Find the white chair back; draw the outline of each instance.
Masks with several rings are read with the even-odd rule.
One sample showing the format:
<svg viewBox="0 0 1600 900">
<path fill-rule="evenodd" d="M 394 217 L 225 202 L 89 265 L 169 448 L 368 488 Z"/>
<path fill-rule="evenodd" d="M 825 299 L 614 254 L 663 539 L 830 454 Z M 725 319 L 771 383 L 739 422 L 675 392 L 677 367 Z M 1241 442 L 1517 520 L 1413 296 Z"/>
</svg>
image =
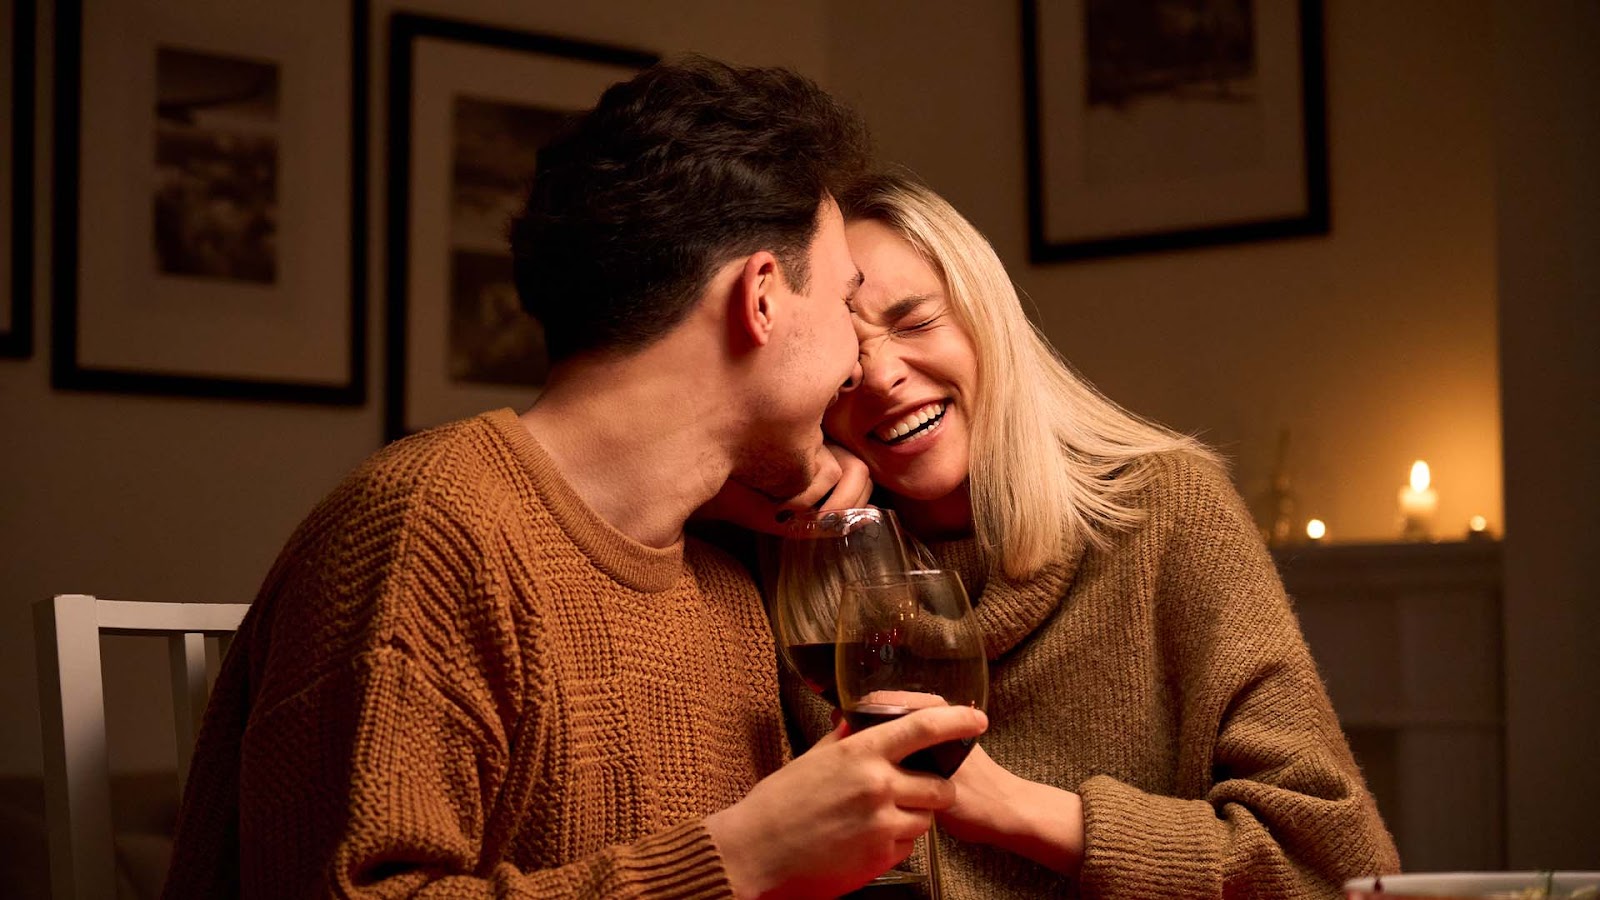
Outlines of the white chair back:
<svg viewBox="0 0 1600 900">
<path fill-rule="evenodd" d="M 207 652 L 221 658 L 249 605 L 145 602 L 101 599 L 85 595 L 60 595 L 34 604 L 43 742 L 52 893 L 56 900 L 114 897 L 116 885 L 108 759 L 99 637 L 105 634 L 167 637 L 169 646 L 180 795 L 209 690 L 207 675 Z"/>
</svg>

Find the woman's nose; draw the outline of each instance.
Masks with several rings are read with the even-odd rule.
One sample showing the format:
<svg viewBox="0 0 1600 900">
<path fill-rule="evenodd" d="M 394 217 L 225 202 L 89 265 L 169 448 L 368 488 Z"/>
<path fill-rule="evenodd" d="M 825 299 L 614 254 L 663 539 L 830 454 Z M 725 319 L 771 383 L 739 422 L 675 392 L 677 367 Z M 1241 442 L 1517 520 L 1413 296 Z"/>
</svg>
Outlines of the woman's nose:
<svg viewBox="0 0 1600 900">
<path fill-rule="evenodd" d="M 906 368 L 899 354 L 890 347 L 879 341 L 879 346 L 869 349 L 864 343 L 859 360 L 861 375 L 860 383 L 863 388 L 876 393 L 886 394 L 905 379 Z"/>
</svg>

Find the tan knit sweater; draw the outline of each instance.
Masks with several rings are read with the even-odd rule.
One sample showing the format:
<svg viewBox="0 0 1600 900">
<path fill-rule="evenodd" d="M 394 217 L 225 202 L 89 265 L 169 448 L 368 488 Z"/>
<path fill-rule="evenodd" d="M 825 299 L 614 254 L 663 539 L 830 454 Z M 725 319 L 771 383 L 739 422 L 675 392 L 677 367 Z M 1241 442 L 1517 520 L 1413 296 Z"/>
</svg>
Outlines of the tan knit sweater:
<svg viewBox="0 0 1600 900">
<path fill-rule="evenodd" d="M 991 663 L 990 729 L 980 742 L 998 763 L 1020 777 L 1082 795 L 1087 852 L 1075 883 L 1006 851 L 944 839 L 946 896 L 956 898 L 1081 896 L 1111 898 L 1336 897 L 1345 878 L 1398 871 L 1398 856 L 1348 749 L 1274 568 L 1239 498 L 1223 473 L 1184 454 L 1151 458 L 1152 478 L 1139 503 L 1149 511 L 1146 524 L 1117 536 L 1108 551 L 1065 551 L 1033 579 L 1018 584 L 981 568 L 973 540 L 933 545 L 942 565 L 960 570 L 975 600 Z M 791 701 L 805 703 L 806 732 L 827 725 L 820 701 L 790 689 Z"/>
<path fill-rule="evenodd" d="M 610 527 L 581 501 L 508 409 L 418 435 L 387 448 L 356 471 L 299 527 L 268 577 L 223 667 L 194 757 L 166 893 L 170 897 L 586 897 L 727 896 L 722 860 L 703 826 L 703 817 L 738 800 L 786 759 L 773 648 L 758 597 L 747 575 L 725 555 L 693 540 L 665 550 L 645 548 Z"/>
</svg>

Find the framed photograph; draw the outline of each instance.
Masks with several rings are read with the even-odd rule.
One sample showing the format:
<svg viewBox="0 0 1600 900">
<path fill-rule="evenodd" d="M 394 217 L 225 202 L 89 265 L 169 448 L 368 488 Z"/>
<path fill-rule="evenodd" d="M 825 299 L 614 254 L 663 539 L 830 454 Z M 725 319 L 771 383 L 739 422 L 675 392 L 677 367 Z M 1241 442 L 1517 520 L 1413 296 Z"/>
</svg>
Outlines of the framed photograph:
<svg viewBox="0 0 1600 900">
<path fill-rule="evenodd" d="M 267 5 L 243 0 L 129 0 L 110 4 L 63 0 L 57 4 L 52 383 L 56 388 L 305 403 L 358 404 L 365 402 L 367 1 L 288 0 Z"/>
<path fill-rule="evenodd" d="M 526 405 L 536 397 L 548 371 L 542 329 L 522 309 L 513 284 L 508 229 L 526 199 L 538 150 L 575 116 L 591 108 L 609 85 L 630 78 L 659 59 L 650 52 L 410 14 L 392 17 L 389 48 L 387 318 L 385 432 L 388 439 L 493 408 Z"/>
<path fill-rule="evenodd" d="M 6 24 L 4 33 L 0 35 L 0 58 L 10 62 L 0 67 L 0 107 L 11 110 L 5 134 L 0 140 L 0 208 L 7 210 L 0 218 L 0 284 L 9 285 L 10 302 L 0 308 L 0 357 L 25 358 L 31 356 L 33 344 L 33 287 L 34 103 L 36 6 L 33 0 L 0 0 L 0 13 Z"/>
<path fill-rule="evenodd" d="M 1321 1 L 1317 0 L 1022 0 L 1030 252 L 1035 263 L 1325 233 L 1329 218 Z"/>
</svg>

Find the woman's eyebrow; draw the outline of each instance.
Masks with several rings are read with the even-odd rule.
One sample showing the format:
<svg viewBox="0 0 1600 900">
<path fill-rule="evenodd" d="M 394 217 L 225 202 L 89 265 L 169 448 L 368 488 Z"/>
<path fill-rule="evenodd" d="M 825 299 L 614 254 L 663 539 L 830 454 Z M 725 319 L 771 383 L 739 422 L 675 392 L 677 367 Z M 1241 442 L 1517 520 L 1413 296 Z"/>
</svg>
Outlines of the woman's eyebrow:
<svg viewBox="0 0 1600 900">
<path fill-rule="evenodd" d="M 926 295 L 911 295 L 894 302 L 887 307 L 882 314 L 881 321 L 890 324 L 898 322 L 907 317 L 933 298 Z"/>
</svg>

